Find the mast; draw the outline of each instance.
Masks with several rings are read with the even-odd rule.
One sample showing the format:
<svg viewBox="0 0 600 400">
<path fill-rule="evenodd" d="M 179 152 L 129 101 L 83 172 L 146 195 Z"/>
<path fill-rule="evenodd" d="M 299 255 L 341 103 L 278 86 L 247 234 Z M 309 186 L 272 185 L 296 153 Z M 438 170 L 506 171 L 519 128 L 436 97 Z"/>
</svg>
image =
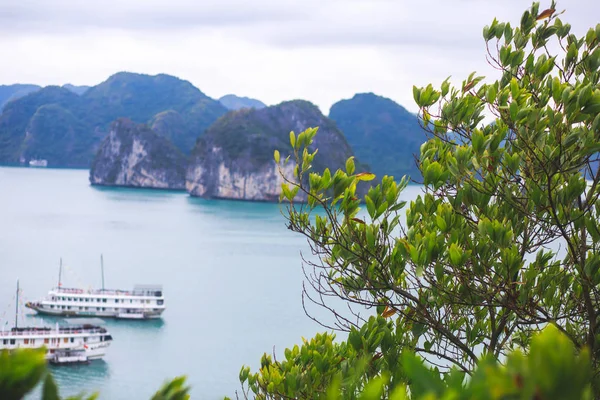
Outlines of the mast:
<svg viewBox="0 0 600 400">
<path fill-rule="evenodd" d="M 61 281 L 62 267 L 62 256 L 60 259 L 59 270 L 58 286 L 60 289 L 61 285 Z"/>
<path fill-rule="evenodd" d="M 18 321 L 19 303 L 19 281 L 17 278 L 16 300 L 16 304 L 15 321 L 15 328 L 19 327 L 18 326 Z"/>
<path fill-rule="evenodd" d="M 101 267 L 102 283 L 102 290 L 103 292 L 105 288 L 104 281 L 104 271 L 103 260 L 103 256 L 101 253 Z"/>
</svg>

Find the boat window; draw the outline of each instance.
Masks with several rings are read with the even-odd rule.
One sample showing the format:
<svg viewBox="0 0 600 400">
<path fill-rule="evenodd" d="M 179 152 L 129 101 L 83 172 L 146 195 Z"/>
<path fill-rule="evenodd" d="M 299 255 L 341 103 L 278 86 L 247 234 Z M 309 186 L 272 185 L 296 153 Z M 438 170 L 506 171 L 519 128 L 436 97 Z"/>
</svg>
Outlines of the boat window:
<svg viewBox="0 0 600 400">
<path fill-rule="evenodd" d="M 68 343 L 68 338 L 64 338 L 64 343 Z"/>
<path fill-rule="evenodd" d="M 29 344 L 29 339 L 27 338 L 24 339 L 24 344 Z"/>
<path fill-rule="evenodd" d="M 15 339 L 10 339 L 10 344 L 13 345 L 15 344 Z"/>
<path fill-rule="evenodd" d="M 49 338 L 45 338 L 44 341 L 45 344 L 48 344 L 49 342 Z"/>
<path fill-rule="evenodd" d="M 71 307 L 72 306 L 67 306 L 67 310 L 68 308 L 70 311 Z"/>
<path fill-rule="evenodd" d="M 8 343 L 8 339 L 4 339 L 3 341 L 3 345 L 7 345 Z"/>
<path fill-rule="evenodd" d="M 119 301 L 119 299 L 115 299 L 115 303 L 118 303 Z"/>
<path fill-rule="evenodd" d="M 84 343 L 88 341 L 88 338 L 86 337 L 84 337 Z"/>
<path fill-rule="evenodd" d="M 74 338 L 72 336 L 70 339 L 71 344 L 72 343 L 74 342 Z"/>
<path fill-rule="evenodd" d="M 163 305 L 164 304 L 164 300 L 157 300 L 157 304 L 159 305 Z"/>
<path fill-rule="evenodd" d="M 54 309 L 54 305 L 50 305 L 50 308 L 53 309 Z"/>
<path fill-rule="evenodd" d="M 105 303 L 107 302 L 107 299 L 105 298 L 101 300 Z"/>
<path fill-rule="evenodd" d="M 66 299 L 69 301 L 71 301 L 73 299 L 69 297 L 69 298 Z"/>
<path fill-rule="evenodd" d="M 104 307 L 103 306 L 102 311 L 106 311 L 106 308 Z"/>
</svg>

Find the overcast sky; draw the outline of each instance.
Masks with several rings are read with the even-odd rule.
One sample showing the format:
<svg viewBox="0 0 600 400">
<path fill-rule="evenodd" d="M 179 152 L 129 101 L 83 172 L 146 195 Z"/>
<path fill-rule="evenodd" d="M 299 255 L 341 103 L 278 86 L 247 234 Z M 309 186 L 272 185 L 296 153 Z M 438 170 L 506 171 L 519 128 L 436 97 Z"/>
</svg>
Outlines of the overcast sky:
<svg viewBox="0 0 600 400">
<path fill-rule="evenodd" d="M 439 83 L 450 74 L 459 82 L 475 69 L 491 76 L 494 72 L 486 65 L 482 28 L 496 17 L 502 21 L 518 22 L 523 11 L 531 5 L 531 1 L 515 0 L 491 1 L 477 0 L 196 0 L 0 0 L 0 84 L 22 83 L 96 85 L 118 70 L 151 74 L 166 73 L 188 80 L 209 96 L 216 98 L 229 93 L 257 98 L 268 104 L 300 98 L 315 102 L 325 114 L 334 102 L 360 92 L 371 92 L 391 98 L 414 112 L 412 84 Z M 600 22 L 600 0 L 562 0 L 557 8 L 567 10 L 561 19 L 572 24 L 575 33 L 581 33 Z M 542 1 L 540 10 L 549 6 L 550 1 Z"/>
</svg>

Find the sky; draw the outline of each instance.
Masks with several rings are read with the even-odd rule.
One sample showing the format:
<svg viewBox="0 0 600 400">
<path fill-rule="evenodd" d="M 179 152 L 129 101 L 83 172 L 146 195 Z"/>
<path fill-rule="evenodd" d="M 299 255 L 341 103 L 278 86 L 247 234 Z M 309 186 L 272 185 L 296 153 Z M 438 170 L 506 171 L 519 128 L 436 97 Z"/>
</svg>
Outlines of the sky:
<svg viewBox="0 0 600 400">
<path fill-rule="evenodd" d="M 474 70 L 493 78 L 497 75 L 485 60 L 486 50 L 481 31 L 494 17 L 517 25 L 523 11 L 531 5 L 530 1 L 512 0 L 248 0 L 0 0 L 0 84 L 31 83 L 42 85 L 96 85 L 118 71 L 126 71 L 150 74 L 166 73 L 189 81 L 209 96 L 217 98 L 229 93 L 256 98 L 270 105 L 293 99 L 305 99 L 317 104 L 325 114 L 336 101 L 352 97 L 356 93 L 371 92 L 393 99 L 411 111 L 416 111 L 412 95 L 412 85 L 440 84 L 449 75 L 457 84 Z M 566 10 L 561 19 L 572 24 L 574 33 L 582 34 L 600 21 L 600 0 L 564 0 L 558 3 L 558 11 Z M 542 0 L 540 10 L 547 8 L 551 2 Z"/>
</svg>

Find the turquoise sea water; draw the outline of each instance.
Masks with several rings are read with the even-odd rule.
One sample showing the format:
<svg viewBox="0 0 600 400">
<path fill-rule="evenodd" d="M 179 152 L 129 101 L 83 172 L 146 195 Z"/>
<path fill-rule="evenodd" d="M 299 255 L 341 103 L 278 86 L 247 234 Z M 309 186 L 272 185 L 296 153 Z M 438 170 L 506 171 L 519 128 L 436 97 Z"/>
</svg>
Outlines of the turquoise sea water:
<svg viewBox="0 0 600 400">
<path fill-rule="evenodd" d="M 0 323 L 8 327 L 13 325 L 15 283 L 19 277 L 25 301 L 42 297 L 57 283 L 59 259 L 63 259 L 63 286 L 96 287 L 101 286 L 100 253 L 104 256 L 106 288 L 127 289 L 138 283 L 164 285 L 167 309 L 160 321 L 106 321 L 114 340 L 104 360 L 81 366 L 52 368 L 63 395 L 99 391 L 102 399 L 148 399 L 165 379 L 183 374 L 187 375 L 194 399 L 217 399 L 226 395 L 232 397 L 239 388 L 238 373 L 244 363 L 256 369 L 263 352 L 282 354 L 283 350 L 325 329 L 306 317 L 301 303 L 302 275 L 300 251 L 308 251 L 305 239 L 285 229 L 285 221 L 277 204 L 195 199 L 179 192 L 91 187 L 88 183 L 88 171 L 0 167 Z M 23 314 L 19 323 L 25 325 L 54 324 L 54 319 Z M 321 318 L 330 318 L 322 310 L 313 310 Z"/>
</svg>

